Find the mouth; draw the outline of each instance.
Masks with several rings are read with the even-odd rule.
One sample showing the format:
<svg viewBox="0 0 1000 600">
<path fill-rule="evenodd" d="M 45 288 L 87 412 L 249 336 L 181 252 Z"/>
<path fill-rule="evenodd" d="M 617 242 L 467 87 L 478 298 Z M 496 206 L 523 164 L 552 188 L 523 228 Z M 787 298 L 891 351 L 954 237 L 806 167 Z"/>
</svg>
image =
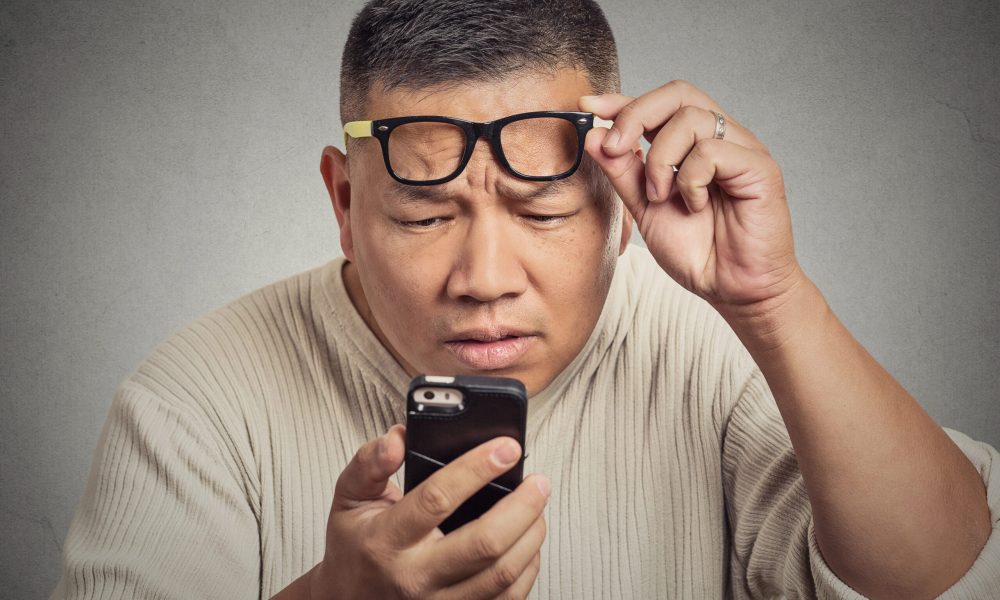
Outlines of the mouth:
<svg viewBox="0 0 1000 600">
<path fill-rule="evenodd" d="M 456 334 L 443 344 L 460 362 L 475 370 L 497 370 L 511 367 L 527 353 L 538 336 L 529 332 L 500 328 L 490 328 L 464 331 Z"/>
</svg>

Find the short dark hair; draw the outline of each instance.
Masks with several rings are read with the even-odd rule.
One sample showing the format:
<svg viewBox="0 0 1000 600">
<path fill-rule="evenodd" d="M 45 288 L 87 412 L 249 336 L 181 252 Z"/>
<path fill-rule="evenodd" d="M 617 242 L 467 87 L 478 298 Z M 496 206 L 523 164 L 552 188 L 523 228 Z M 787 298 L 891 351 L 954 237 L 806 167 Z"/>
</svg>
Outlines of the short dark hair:
<svg viewBox="0 0 1000 600">
<path fill-rule="evenodd" d="M 613 34 L 602 10 L 593 0 L 372 0 L 366 4 L 353 21 L 342 58 L 340 96 L 341 117 L 344 122 L 363 118 L 369 92 L 375 84 L 383 90 L 431 88 L 469 82 L 498 80 L 520 70 L 552 71 L 563 67 L 579 68 L 585 73 L 595 94 L 620 91 L 618 59 Z"/>
</svg>

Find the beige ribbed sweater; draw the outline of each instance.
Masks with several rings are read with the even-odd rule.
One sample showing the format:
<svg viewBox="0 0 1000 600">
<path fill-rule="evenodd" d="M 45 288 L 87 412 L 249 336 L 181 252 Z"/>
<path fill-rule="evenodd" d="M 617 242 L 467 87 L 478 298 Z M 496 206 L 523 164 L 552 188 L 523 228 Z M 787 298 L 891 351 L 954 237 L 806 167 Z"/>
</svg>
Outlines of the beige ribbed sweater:
<svg viewBox="0 0 1000 600">
<path fill-rule="evenodd" d="M 268 598 L 322 559 L 334 481 L 359 446 L 405 420 L 404 396 L 409 379 L 356 314 L 342 284 L 343 258 L 263 288 L 190 324 L 161 344 L 119 388 L 100 439 L 86 491 L 65 542 L 65 569 L 53 598 Z M 644 249 L 632 247 L 621 257 L 604 313 L 581 354 L 530 405 L 526 472 L 544 472 L 553 483 L 541 569 L 532 598 L 711 598 L 786 597 L 859 598 L 824 564 L 813 535 L 808 501 L 785 430 L 764 379 L 731 330 L 712 308 L 666 277 Z M 1000 454 L 956 432 L 949 432 L 986 479 L 995 532 L 975 566 L 946 596 L 953 598 L 1000 598 L 1000 473 Z"/>
</svg>

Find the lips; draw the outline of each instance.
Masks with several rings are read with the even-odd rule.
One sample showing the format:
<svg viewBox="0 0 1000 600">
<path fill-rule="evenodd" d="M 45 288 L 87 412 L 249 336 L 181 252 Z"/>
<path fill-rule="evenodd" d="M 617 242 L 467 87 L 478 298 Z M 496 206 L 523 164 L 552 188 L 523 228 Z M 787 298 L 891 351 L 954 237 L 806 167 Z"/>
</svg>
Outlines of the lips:
<svg viewBox="0 0 1000 600">
<path fill-rule="evenodd" d="M 460 361 L 474 370 L 497 370 L 507 368 L 513 365 L 526 354 L 537 338 L 532 333 L 504 328 L 485 328 L 465 331 L 454 335 L 445 343 L 445 347 Z"/>
</svg>

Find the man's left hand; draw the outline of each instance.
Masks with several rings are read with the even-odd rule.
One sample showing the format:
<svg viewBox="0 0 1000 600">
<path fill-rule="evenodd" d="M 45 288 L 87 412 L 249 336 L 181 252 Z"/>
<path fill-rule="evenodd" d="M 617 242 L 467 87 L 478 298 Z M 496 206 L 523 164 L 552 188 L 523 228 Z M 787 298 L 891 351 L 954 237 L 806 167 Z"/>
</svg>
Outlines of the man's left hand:
<svg viewBox="0 0 1000 600">
<path fill-rule="evenodd" d="M 723 313 L 767 305 L 769 300 L 783 296 L 805 277 L 795 258 L 790 217 L 780 168 L 763 144 L 704 93 L 685 81 L 674 81 L 636 98 L 617 94 L 581 97 L 579 108 L 615 122 L 611 130 L 596 129 L 587 137 L 586 150 L 605 172 L 635 220 L 646 245 L 661 267 L 682 286 L 708 301 Z M 725 118 L 724 139 L 716 139 L 717 112 Z M 641 135 L 652 144 L 644 162 L 638 144 Z"/>
</svg>

